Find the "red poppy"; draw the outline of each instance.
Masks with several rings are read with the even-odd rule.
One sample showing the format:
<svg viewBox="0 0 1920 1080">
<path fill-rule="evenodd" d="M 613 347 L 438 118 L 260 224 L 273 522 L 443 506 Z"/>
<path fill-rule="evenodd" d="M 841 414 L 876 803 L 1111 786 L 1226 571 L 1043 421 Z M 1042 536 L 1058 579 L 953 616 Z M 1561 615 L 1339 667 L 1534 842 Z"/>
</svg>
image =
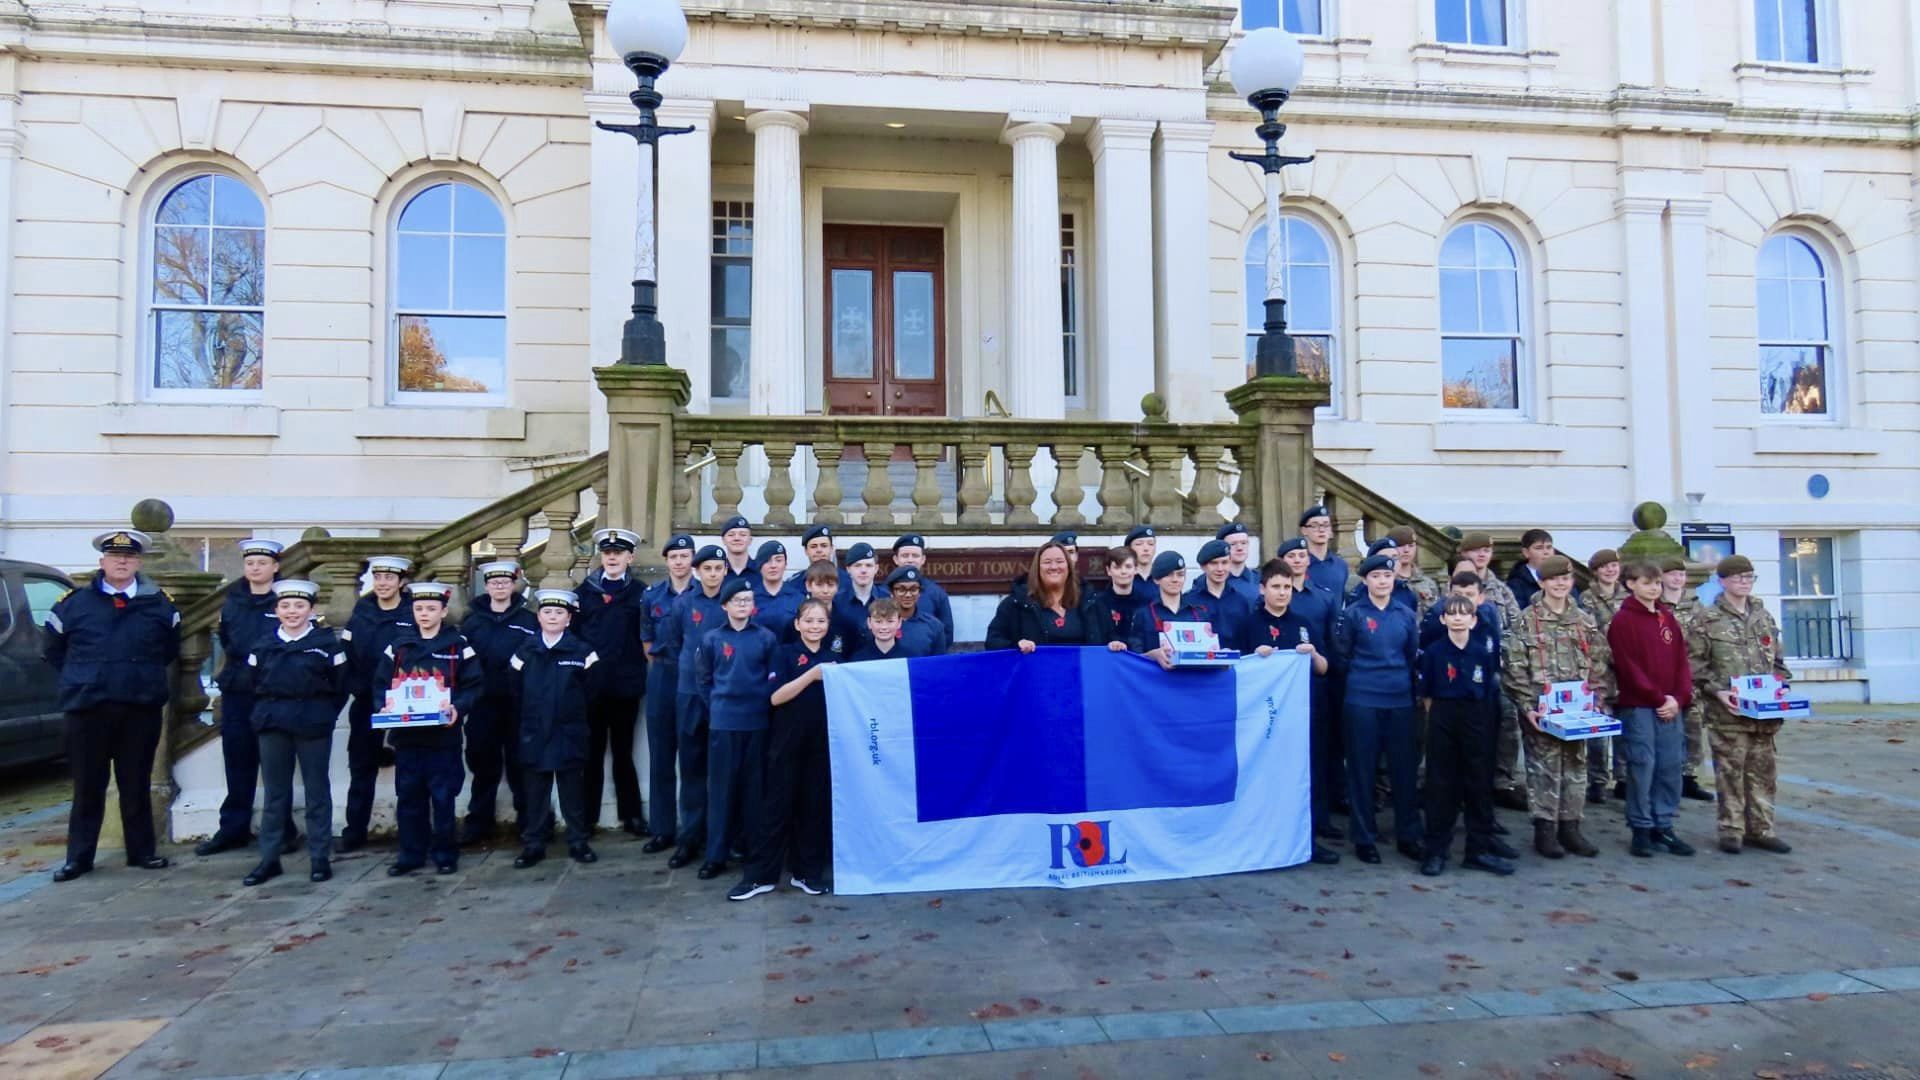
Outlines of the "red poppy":
<svg viewBox="0 0 1920 1080">
<path fill-rule="evenodd" d="M 1279 628 L 1276 626 L 1270 626 L 1269 630 L 1271 640 L 1277 640 L 1279 636 Z"/>
<path fill-rule="evenodd" d="M 1377 620 L 1372 617 L 1367 617 L 1366 624 L 1370 633 L 1377 632 L 1378 626 Z"/>
<path fill-rule="evenodd" d="M 1122 620 L 1122 613 L 1118 611 L 1111 612 L 1111 619 L 1115 624 L 1119 624 Z"/>
<path fill-rule="evenodd" d="M 611 594 L 602 593 L 603 603 L 608 604 L 612 603 L 614 598 Z"/>
<path fill-rule="evenodd" d="M 1058 628 L 1063 628 L 1065 624 L 1064 616 L 1057 616 L 1053 624 Z"/>
<path fill-rule="evenodd" d="M 725 658 L 730 659 L 733 655 L 734 651 L 733 646 L 729 643 L 723 644 L 723 654 Z"/>
<path fill-rule="evenodd" d="M 127 608 L 125 596 L 116 594 L 113 599 L 114 606 L 117 610 Z"/>
<path fill-rule="evenodd" d="M 797 666 L 806 666 L 809 662 L 809 657 L 803 654 L 798 657 Z"/>
<path fill-rule="evenodd" d="M 1454 665 L 1449 663 L 1446 669 L 1447 678 L 1449 682 L 1454 681 L 1457 677 L 1457 671 Z"/>
<path fill-rule="evenodd" d="M 696 625 L 701 623 L 703 620 L 703 613 L 696 609 L 691 612 L 691 619 Z"/>
<path fill-rule="evenodd" d="M 1762 635 L 1759 640 L 1763 648 L 1771 646 L 1771 639 L 1770 635 Z"/>
</svg>

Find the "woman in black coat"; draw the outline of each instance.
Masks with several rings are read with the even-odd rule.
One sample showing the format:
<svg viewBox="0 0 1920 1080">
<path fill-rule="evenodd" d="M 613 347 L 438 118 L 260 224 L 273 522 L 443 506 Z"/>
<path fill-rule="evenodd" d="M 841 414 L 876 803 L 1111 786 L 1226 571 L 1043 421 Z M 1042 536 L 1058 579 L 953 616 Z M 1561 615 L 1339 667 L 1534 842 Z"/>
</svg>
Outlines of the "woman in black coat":
<svg viewBox="0 0 1920 1080">
<path fill-rule="evenodd" d="M 1017 591 L 1002 601 L 989 626 L 985 643 L 986 649 L 1016 649 L 1030 654 L 1036 647 L 1054 645 L 1101 645 L 1105 639 L 1083 606 L 1077 577 L 1073 574 L 1067 548 L 1054 540 L 1037 550 L 1025 580 L 1029 583 L 1024 593 Z"/>
</svg>

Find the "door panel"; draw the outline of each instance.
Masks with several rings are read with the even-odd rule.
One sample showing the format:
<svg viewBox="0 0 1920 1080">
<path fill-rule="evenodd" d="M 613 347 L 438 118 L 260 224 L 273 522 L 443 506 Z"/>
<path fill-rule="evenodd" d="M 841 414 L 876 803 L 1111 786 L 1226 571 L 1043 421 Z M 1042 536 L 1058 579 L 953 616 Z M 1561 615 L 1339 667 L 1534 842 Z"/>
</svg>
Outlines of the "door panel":
<svg viewBox="0 0 1920 1080">
<path fill-rule="evenodd" d="M 826 395 L 830 413 L 841 415 L 906 415 L 943 416 L 947 414 L 943 289 L 944 237 L 939 229 L 827 225 L 825 229 L 827 327 Z"/>
</svg>

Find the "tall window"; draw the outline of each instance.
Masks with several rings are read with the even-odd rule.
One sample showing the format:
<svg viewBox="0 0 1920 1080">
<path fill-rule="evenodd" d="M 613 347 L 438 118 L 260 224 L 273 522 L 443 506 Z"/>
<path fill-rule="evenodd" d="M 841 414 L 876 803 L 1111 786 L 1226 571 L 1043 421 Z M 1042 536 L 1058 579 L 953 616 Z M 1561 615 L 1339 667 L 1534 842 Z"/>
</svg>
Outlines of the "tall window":
<svg viewBox="0 0 1920 1080">
<path fill-rule="evenodd" d="M 444 394 L 503 396 L 506 388 L 506 241 L 504 221 L 492 198 L 476 186 L 461 182 L 442 182 L 420 191 L 405 204 L 397 219 L 394 252 L 394 386 L 396 399 L 433 400 Z"/>
<path fill-rule="evenodd" d="M 1761 248 L 1756 274 L 1759 345 L 1760 402 L 1763 415 L 1827 415 L 1829 408 L 1827 377 L 1833 346 L 1830 330 L 1831 282 L 1822 258 L 1804 237 L 1783 233 L 1769 238 Z"/>
<path fill-rule="evenodd" d="M 1486 46 L 1503 47 L 1509 45 L 1506 0 L 1434 0 L 1436 21 L 1437 39 L 1442 42 Z"/>
<path fill-rule="evenodd" d="M 1780 621 L 1786 655 L 1797 658 L 1841 658 L 1843 632 L 1837 621 L 1839 598 L 1833 538 L 1824 536 L 1782 536 L 1780 540 L 1781 587 L 1781 606 Z"/>
<path fill-rule="evenodd" d="M 1753 0 L 1755 9 L 1757 57 L 1764 61 L 1813 64 L 1827 61 L 1819 42 L 1822 35 L 1823 0 Z"/>
<path fill-rule="evenodd" d="M 1080 306 L 1078 295 L 1079 281 L 1076 245 L 1076 219 L 1074 214 L 1062 213 L 1060 221 L 1062 322 L 1065 397 L 1071 402 L 1084 403 L 1084 394 L 1081 337 L 1079 323 Z"/>
<path fill-rule="evenodd" d="M 1318 227 L 1305 218 L 1290 214 L 1281 218 L 1282 291 L 1289 332 L 1295 339 L 1298 373 L 1333 386 L 1332 399 L 1338 403 L 1337 375 L 1339 368 L 1337 344 L 1336 273 L 1332 244 Z M 1264 333 L 1266 288 L 1267 226 L 1263 224 L 1254 229 L 1247 242 L 1244 261 L 1244 288 L 1246 319 L 1245 351 L 1248 365 L 1254 363 L 1259 337 Z"/>
<path fill-rule="evenodd" d="M 743 399 L 749 398 L 751 314 L 753 202 L 747 201 L 715 201 L 712 205 L 710 390 L 712 398 Z"/>
<path fill-rule="evenodd" d="M 1485 223 L 1471 222 L 1452 229 L 1442 245 L 1440 257 L 1443 405 L 1450 409 L 1519 410 L 1521 398 L 1520 378 L 1524 356 L 1520 278 L 1514 246 L 1498 229 Z"/>
<path fill-rule="evenodd" d="M 1326 33 L 1323 6 L 1324 0 L 1241 0 L 1243 30 L 1249 30 L 1280 25 L 1293 34 L 1308 36 L 1322 36 Z"/>
<path fill-rule="evenodd" d="M 265 219 L 261 200 L 243 183 L 227 175 L 208 173 L 186 179 L 169 190 L 155 211 L 150 242 L 152 385 L 157 390 L 259 390 L 262 381 Z"/>
</svg>

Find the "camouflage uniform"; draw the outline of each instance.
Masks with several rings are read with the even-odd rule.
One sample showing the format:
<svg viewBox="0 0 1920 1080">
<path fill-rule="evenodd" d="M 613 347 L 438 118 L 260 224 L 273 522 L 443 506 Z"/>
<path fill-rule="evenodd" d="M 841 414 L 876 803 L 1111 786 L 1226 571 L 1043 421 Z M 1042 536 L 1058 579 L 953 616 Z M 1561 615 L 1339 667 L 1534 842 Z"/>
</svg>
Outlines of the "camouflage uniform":
<svg viewBox="0 0 1920 1080">
<path fill-rule="evenodd" d="M 1620 739 L 1616 749 L 1616 737 L 1588 740 L 1588 783 L 1610 786 L 1617 777 L 1624 781 L 1624 739 Z M 1595 620 L 1603 639 L 1615 614 L 1630 595 L 1624 584 L 1617 583 L 1612 597 L 1599 593 L 1599 584 L 1595 584 L 1580 595 L 1580 604 Z"/>
<path fill-rule="evenodd" d="M 1519 763 L 1521 754 L 1520 715 L 1514 712 L 1512 699 L 1504 694 L 1499 697 L 1500 722 L 1496 735 L 1496 752 L 1494 774 L 1494 787 L 1496 792 L 1525 786 Z M 1484 600 L 1499 612 L 1503 644 L 1521 619 L 1521 610 L 1510 588 L 1489 570 L 1481 573 L 1481 584 Z"/>
<path fill-rule="evenodd" d="M 1740 676 L 1771 673 L 1786 681 L 1792 675 L 1784 663 L 1779 627 L 1758 597 L 1749 597 L 1745 615 L 1735 612 L 1724 593 L 1710 606 L 1700 607 L 1687 629 L 1697 702 L 1705 701 L 1706 725 L 1712 741 L 1718 794 L 1718 833 L 1723 838 L 1766 838 L 1774 836 L 1776 774 L 1775 739 L 1782 722 L 1753 720 L 1729 712 L 1716 693 L 1730 689 L 1730 680 Z"/>
<path fill-rule="evenodd" d="M 1606 638 L 1592 615 L 1570 602 L 1563 612 L 1554 614 L 1543 595 L 1524 611 L 1511 637 L 1505 639 L 1502 684 L 1507 697 L 1519 714 L 1538 709 L 1538 698 L 1555 682 L 1582 680 L 1592 685 L 1597 704 L 1610 704 L 1615 695 L 1611 656 Z M 1587 748 L 1583 741 L 1564 741 L 1525 725 L 1524 731 L 1528 792 L 1534 818 L 1560 822 L 1581 821 L 1585 801 Z"/>
<path fill-rule="evenodd" d="M 1704 705 L 1698 696 L 1684 715 L 1685 744 L 1686 752 L 1682 776 L 1697 780 L 1706 757 L 1707 745 L 1704 729 Z M 1704 611 L 1693 586 L 1683 589 L 1680 600 L 1672 606 L 1678 622 L 1691 641 L 1691 625 Z"/>
<path fill-rule="evenodd" d="M 1402 580 L 1416 597 L 1419 618 L 1424 620 L 1428 610 L 1440 600 L 1443 591 L 1434 578 L 1416 566 L 1413 574 Z"/>
</svg>

